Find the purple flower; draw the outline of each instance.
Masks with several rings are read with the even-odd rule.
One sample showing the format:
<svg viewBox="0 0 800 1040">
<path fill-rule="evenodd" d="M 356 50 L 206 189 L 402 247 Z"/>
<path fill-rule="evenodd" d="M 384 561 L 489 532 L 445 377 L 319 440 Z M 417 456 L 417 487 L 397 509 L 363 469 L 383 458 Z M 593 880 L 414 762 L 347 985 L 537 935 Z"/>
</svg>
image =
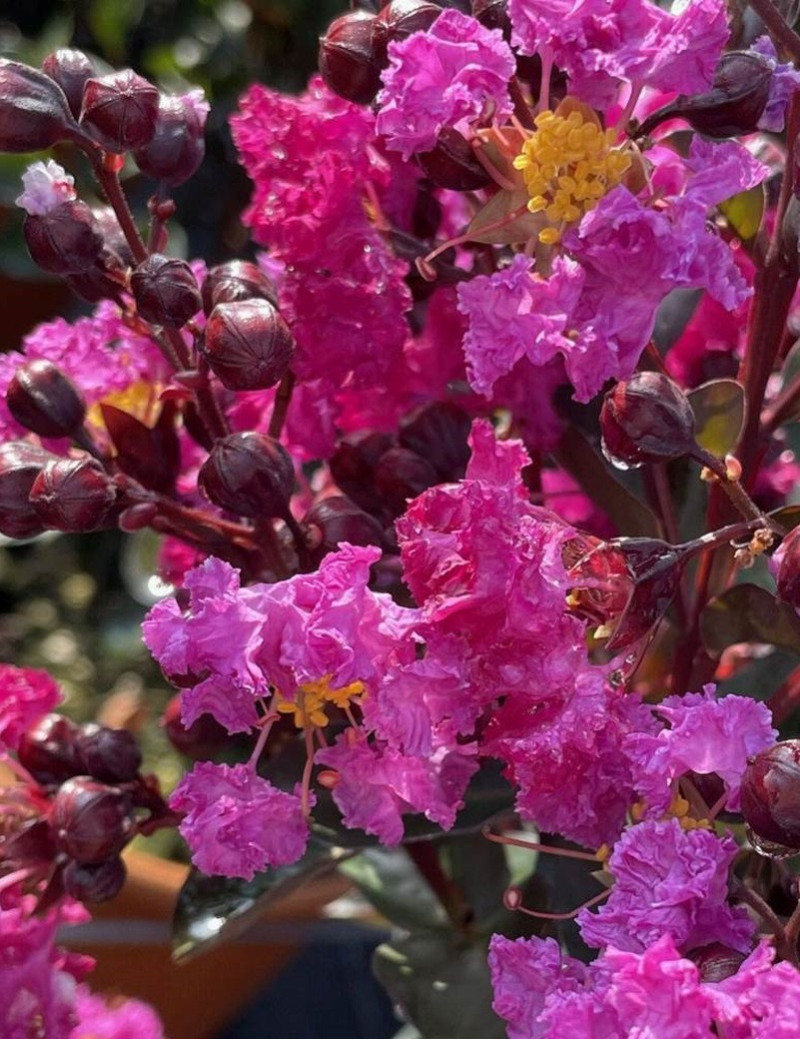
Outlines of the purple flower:
<svg viewBox="0 0 800 1040">
<path fill-rule="evenodd" d="M 719 1025 L 719 1035 L 730 1037 L 794 1037 L 800 1034 L 800 972 L 786 961 L 774 964 L 775 951 L 768 941 L 762 941 L 734 975 L 707 987 L 715 1007 L 715 1019 Z"/>
<path fill-rule="evenodd" d="M 684 830 L 675 818 L 662 821 L 648 820 L 628 828 L 616 844 L 608 865 L 615 880 L 610 896 L 597 912 L 581 911 L 578 920 L 584 940 L 595 947 L 641 952 L 667 932 L 678 948 L 685 950 L 717 941 L 743 952 L 749 951 L 754 927 L 745 910 L 728 906 L 728 870 L 738 847 L 730 837 L 720 839 L 705 829 Z"/>
<path fill-rule="evenodd" d="M 308 838 L 308 827 L 303 815 L 300 797 L 280 790 L 258 775 L 250 765 L 231 766 L 202 762 L 185 775 L 169 800 L 172 809 L 186 814 L 179 829 L 192 852 L 193 863 L 204 873 L 251 879 L 256 873 L 270 867 L 294 862 L 304 854 Z"/>
<path fill-rule="evenodd" d="M 654 708 L 655 714 L 670 724 L 654 734 L 640 732 L 631 734 L 626 740 L 625 749 L 634 771 L 636 789 L 645 797 L 649 809 L 659 815 L 667 810 L 673 797 L 672 784 L 688 770 L 703 774 L 716 773 L 725 783 L 727 791 L 725 806 L 734 811 L 738 810 L 740 782 L 749 757 L 772 745 L 777 738 L 777 732 L 772 728 L 770 713 L 766 706 L 751 699 L 732 695 L 716 700 L 713 685 L 707 685 L 702 693 L 667 698 Z"/>
<path fill-rule="evenodd" d="M 758 123 L 760 129 L 777 133 L 783 130 L 788 104 L 794 92 L 800 89 L 800 72 L 790 63 L 779 63 L 777 52 L 769 36 L 763 35 L 752 44 L 750 49 L 767 60 L 773 72 L 768 100 Z"/>
<path fill-rule="evenodd" d="M 8 750 L 16 750 L 23 734 L 35 721 L 52 710 L 62 700 L 58 684 L 45 672 L 37 669 L 19 668 L 9 664 L 0 664 L 0 746 Z"/>
<path fill-rule="evenodd" d="M 43 216 L 65 202 L 74 201 L 77 197 L 74 187 L 74 178 L 70 175 L 57 163 L 51 159 L 46 162 L 37 162 L 28 167 L 22 178 L 24 191 L 14 202 L 23 209 L 30 215 Z"/>
<path fill-rule="evenodd" d="M 488 111 L 501 123 L 510 113 L 512 108 L 506 85 L 515 71 L 515 59 L 499 30 L 488 30 L 476 20 L 454 9 L 448 9 L 441 14 L 427 31 L 414 33 L 406 39 L 389 44 L 390 65 L 381 73 L 384 87 L 378 96 L 377 132 L 387 138 L 387 146 L 402 153 L 406 161 L 416 152 L 428 151 L 435 147 L 439 131 L 446 126 L 462 129 Z"/>
<path fill-rule="evenodd" d="M 113 998 L 109 1003 L 104 997 L 94 994 L 84 984 L 77 987 L 74 1011 L 79 1020 L 69 1036 L 75 1040 L 87 1037 L 102 1037 L 111 1040 L 126 1038 L 163 1038 L 163 1027 L 154 1009 L 140 1000 Z"/>
</svg>

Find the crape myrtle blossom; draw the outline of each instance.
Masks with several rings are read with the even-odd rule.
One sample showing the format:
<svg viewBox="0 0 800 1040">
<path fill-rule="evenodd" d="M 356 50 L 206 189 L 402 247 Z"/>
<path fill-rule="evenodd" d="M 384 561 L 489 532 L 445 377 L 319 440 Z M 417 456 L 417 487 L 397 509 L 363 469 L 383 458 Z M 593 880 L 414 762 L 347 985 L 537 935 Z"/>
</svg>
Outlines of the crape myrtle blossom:
<svg viewBox="0 0 800 1040">
<path fill-rule="evenodd" d="M 751 46 L 750 50 L 766 59 L 772 70 L 772 75 L 769 98 L 758 123 L 759 129 L 779 133 L 784 128 L 786 111 L 791 96 L 800 86 L 800 74 L 791 63 L 782 63 L 778 61 L 778 54 L 769 36 L 764 35 L 758 38 Z"/>
<path fill-rule="evenodd" d="M 734 973 L 718 982 L 704 982 L 699 967 L 679 951 L 670 934 L 663 935 L 641 952 L 622 951 L 610 946 L 589 966 L 562 952 L 554 940 L 537 938 L 512 940 L 496 935 L 491 942 L 489 958 L 495 992 L 494 1009 L 506 1022 L 509 1037 L 529 1038 L 586 1037 L 793 1037 L 797 1034 L 800 1017 L 800 972 L 787 962 L 773 963 L 774 951 L 768 942 L 762 942 Z"/>
<path fill-rule="evenodd" d="M 508 92 L 508 83 L 516 68 L 515 58 L 499 30 L 489 30 L 476 20 L 455 9 L 448 9 L 438 16 L 428 31 L 413 33 L 405 40 L 389 43 L 389 64 L 382 74 L 384 87 L 378 96 L 377 133 L 386 137 L 388 149 L 400 151 L 406 161 L 416 152 L 424 152 L 435 148 L 439 131 L 445 127 L 468 130 L 470 123 L 488 115 L 500 124 L 510 115 L 512 108 Z"/>
<path fill-rule="evenodd" d="M 22 208 L 30 215 L 45 215 L 63 203 L 73 201 L 78 197 L 74 187 L 74 178 L 53 160 L 33 163 L 22 176 L 23 192 L 15 201 L 18 206 Z"/>
<path fill-rule="evenodd" d="M 61 700 L 60 690 L 48 673 L 37 669 L 19 668 L 9 664 L 0 664 L 0 751 L 17 750 L 21 738 L 26 729 L 39 718 L 51 711 Z"/>
</svg>

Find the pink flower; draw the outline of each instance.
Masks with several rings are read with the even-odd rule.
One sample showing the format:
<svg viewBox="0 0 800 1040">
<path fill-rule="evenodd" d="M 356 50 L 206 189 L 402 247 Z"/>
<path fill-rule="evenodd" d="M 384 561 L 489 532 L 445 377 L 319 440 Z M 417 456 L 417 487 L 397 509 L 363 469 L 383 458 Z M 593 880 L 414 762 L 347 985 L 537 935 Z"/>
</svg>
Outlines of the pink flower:
<svg viewBox="0 0 800 1040">
<path fill-rule="evenodd" d="M 779 133 L 784 127 L 787 107 L 793 93 L 800 88 L 800 74 L 791 63 L 780 63 L 773 42 L 767 34 L 755 40 L 750 49 L 768 62 L 773 71 L 768 101 L 758 123 L 759 129 Z"/>
<path fill-rule="evenodd" d="M 299 796 L 282 791 L 257 775 L 251 766 L 242 764 L 231 767 L 202 761 L 185 775 L 169 800 L 171 809 L 187 814 L 180 825 L 180 831 L 190 848 L 194 864 L 206 874 L 217 874 L 251 880 L 255 873 L 267 868 L 294 862 L 304 854 L 308 837 L 308 827 L 303 815 Z"/>
<path fill-rule="evenodd" d="M 768 941 L 762 941 L 734 975 L 708 987 L 715 1009 L 715 1019 L 719 1026 L 719 1035 L 730 1037 L 796 1037 L 800 1031 L 800 972 L 787 961 L 774 964 L 775 951 Z"/>
<path fill-rule="evenodd" d="M 627 828 L 615 846 L 607 866 L 615 879 L 610 896 L 597 912 L 583 910 L 577 917 L 585 941 L 593 946 L 641 952 L 666 933 L 677 947 L 689 951 L 698 946 L 719 942 L 746 953 L 752 943 L 753 925 L 745 910 L 728 906 L 728 870 L 737 851 L 736 843 L 729 837 L 720 840 L 716 835 L 703 829 L 684 830 L 675 818 L 662 821 L 649 820 Z"/>
<path fill-rule="evenodd" d="M 673 797 L 672 786 L 675 780 L 688 771 L 704 774 L 716 773 L 725 783 L 727 791 L 725 806 L 735 812 L 739 807 L 740 782 L 749 757 L 773 745 L 778 733 L 772 728 L 770 712 L 765 705 L 748 698 L 732 695 L 716 700 L 713 685 L 707 685 L 702 693 L 667 698 L 654 708 L 654 713 L 669 723 L 657 733 L 634 732 L 627 740 L 625 748 L 633 766 L 636 788 L 647 800 L 648 808 L 657 814 L 666 812 Z"/>
<path fill-rule="evenodd" d="M 499 30 L 487 30 L 477 20 L 454 9 L 448 9 L 441 14 L 427 31 L 414 33 L 406 39 L 389 44 L 390 65 L 381 73 L 384 86 L 377 99 L 379 106 L 376 131 L 387 138 L 388 148 L 400 151 L 407 161 L 414 153 L 428 151 L 435 147 L 439 131 L 445 127 L 455 127 L 462 130 L 489 109 L 500 123 L 510 114 L 512 108 L 506 85 L 515 71 L 515 59 Z"/>
<path fill-rule="evenodd" d="M 84 984 L 77 987 L 74 1012 L 79 1019 L 69 1036 L 75 1040 L 87 1037 L 102 1037 L 111 1040 L 126 1038 L 160 1038 L 164 1035 L 161 1021 L 153 1008 L 140 1000 L 115 998 L 108 1002 L 104 997 L 92 993 Z"/>
<path fill-rule="evenodd" d="M 24 191 L 15 201 L 17 205 L 26 210 L 29 215 L 45 215 L 63 203 L 74 201 L 77 197 L 74 187 L 74 178 L 70 175 L 57 163 L 51 159 L 46 162 L 34 162 L 22 176 Z"/>
<path fill-rule="evenodd" d="M 0 664 L 0 745 L 7 750 L 17 750 L 22 735 L 37 719 L 51 711 L 62 700 L 58 684 L 45 672 L 37 669 L 19 668 L 9 664 Z"/>
</svg>

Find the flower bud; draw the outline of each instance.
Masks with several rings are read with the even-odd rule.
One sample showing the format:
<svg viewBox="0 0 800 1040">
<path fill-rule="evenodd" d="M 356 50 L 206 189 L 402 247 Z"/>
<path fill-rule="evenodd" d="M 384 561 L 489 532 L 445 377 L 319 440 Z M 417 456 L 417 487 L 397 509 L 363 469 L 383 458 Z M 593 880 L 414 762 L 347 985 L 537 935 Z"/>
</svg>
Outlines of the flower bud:
<svg viewBox="0 0 800 1040">
<path fill-rule="evenodd" d="M 139 772 L 142 762 L 142 756 L 135 737 L 129 731 L 122 729 L 114 729 L 93 723 L 83 725 L 77 740 L 78 752 L 84 765 L 84 771 L 95 779 L 109 783 L 120 783 L 134 780 Z"/>
<path fill-rule="evenodd" d="M 86 412 L 86 404 L 81 392 L 63 371 L 45 358 L 23 363 L 16 371 L 9 384 L 6 394 L 6 403 L 11 414 L 18 423 L 27 429 L 44 437 L 66 437 L 75 433 L 83 424 Z"/>
<path fill-rule="evenodd" d="M 130 69 L 125 69 L 86 82 L 80 119 L 81 127 L 106 150 L 116 154 L 142 147 L 151 140 L 155 132 L 159 106 L 159 92 L 156 87 Z"/>
<path fill-rule="evenodd" d="M 81 201 L 63 203 L 42 216 L 30 215 L 26 217 L 23 226 L 25 241 L 32 259 L 41 269 L 60 275 L 80 272 L 97 260 L 103 247 L 103 241 L 96 226 L 90 207 Z"/>
<path fill-rule="evenodd" d="M 52 803 L 50 821 L 56 833 L 56 840 L 60 850 L 81 864 L 98 864 L 119 854 L 134 834 L 135 824 L 129 797 L 119 790 L 100 783 L 87 776 L 76 776 L 66 781 L 59 789 Z"/>
<path fill-rule="evenodd" d="M 81 112 L 84 88 L 87 81 L 96 76 L 96 70 L 92 62 L 84 52 L 76 49 L 60 48 L 46 57 L 42 63 L 42 71 L 59 85 L 64 93 L 73 116 L 78 120 Z"/>
<path fill-rule="evenodd" d="M 208 316 L 217 304 L 226 303 L 234 303 L 252 299 L 263 299 L 278 308 L 278 290 L 273 281 L 254 262 L 235 260 L 215 266 L 209 270 L 202 284 L 201 291 L 204 311 Z"/>
<path fill-rule="evenodd" d="M 723 55 L 717 67 L 711 89 L 703 94 L 691 96 L 679 96 L 676 100 L 653 113 L 638 130 L 641 135 L 648 134 L 664 120 L 679 117 L 685 119 L 693 129 L 711 138 L 726 138 L 754 132 L 769 98 L 772 81 L 772 70 L 767 60 L 757 53 L 732 51 Z"/>
<path fill-rule="evenodd" d="M 701 980 L 704 984 L 720 982 L 736 974 L 745 958 L 744 954 L 719 942 L 717 942 L 692 950 L 689 954 L 689 959 L 693 961 L 700 973 Z"/>
<path fill-rule="evenodd" d="M 510 37 L 512 26 L 507 12 L 508 0 L 472 0 L 472 15 L 487 28 L 500 30 L 507 41 Z"/>
<path fill-rule="evenodd" d="M 158 113 L 154 135 L 148 143 L 134 151 L 134 158 L 140 170 L 147 176 L 161 180 L 173 187 L 183 183 L 193 175 L 202 162 L 205 152 L 204 128 L 209 108 L 201 89 L 196 89 L 183 96 L 160 95 Z"/>
<path fill-rule="evenodd" d="M 95 460 L 90 458 L 60 458 L 49 460 L 34 481 L 30 493 L 30 501 L 42 523 L 49 529 L 71 532 L 89 532 L 108 526 L 113 517 L 117 494 L 116 484 Z"/>
<path fill-rule="evenodd" d="M 758 851 L 768 855 L 777 851 L 778 856 L 788 854 L 786 850 L 800 850 L 800 739 L 782 741 L 750 758 L 743 775 L 741 789 L 741 806 L 742 814 L 753 836 L 751 840 Z"/>
<path fill-rule="evenodd" d="M 425 490 L 438 482 L 436 471 L 426 459 L 405 448 L 392 448 L 382 456 L 375 469 L 375 486 L 393 516 L 399 516 L 405 512 L 408 501 L 415 498 Z"/>
<path fill-rule="evenodd" d="M 181 719 L 180 696 L 178 693 L 169 701 L 162 720 L 162 725 L 170 742 L 177 751 L 195 760 L 201 761 L 210 758 L 229 743 L 229 735 L 227 730 L 209 714 L 205 713 L 198 717 L 190 727 L 185 726 Z"/>
<path fill-rule="evenodd" d="M 377 17 L 374 30 L 374 51 L 379 68 L 384 68 L 388 63 L 388 46 L 390 42 L 403 40 L 415 32 L 428 30 L 442 12 L 442 8 L 426 0 L 392 0 L 381 11 Z"/>
<path fill-rule="evenodd" d="M 62 276 L 64 281 L 80 298 L 90 303 L 96 303 L 106 299 L 120 300 L 122 287 L 100 264 L 96 263 L 82 272 L 78 272 Z"/>
<path fill-rule="evenodd" d="M 80 731 L 78 725 L 68 718 L 51 712 L 37 720 L 23 735 L 18 750 L 19 761 L 38 783 L 45 785 L 59 784 L 84 771 L 77 748 L 76 741 Z"/>
<path fill-rule="evenodd" d="M 342 440 L 329 462 L 330 471 L 337 485 L 352 501 L 371 514 L 380 515 L 384 509 L 380 494 L 374 489 L 374 478 L 375 468 L 383 454 L 392 447 L 392 439 L 388 434 L 376 432 L 365 431 Z"/>
<path fill-rule="evenodd" d="M 0 444 L 0 533 L 12 538 L 21 539 L 30 538 L 41 534 L 45 528 L 29 500 L 30 491 L 35 480 L 44 465 L 55 457 L 38 446 L 22 441 Z"/>
<path fill-rule="evenodd" d="M 485 187 L 491 182 L 491 178 L 481 165 L 466 138 L 454 128 L 446 127 L 439 133 L 436 146 L 430 151 L 416 154 L 418 163 L 429 179 L 437 186 L 457 191 L 474 191 Z"/>
<path fill-rule="evenodd" d="M 126 877 L 126 868 L 122 859 L 117 855 L 97 864 L 83 864 L 72 861 L 64 869 L 63 882 L 66 893 L 73 898 L 85 904 L 98 904 L 108 901 L 116 896 L 123 887 Z"/>
<path fill-rule="evenodd" d="M 291 458 L 279 442 L 265 435 L 253 432 L 231 434 L 215 442 L 208 459 L 199 470 L 198 484 L 210 501 L 228 511 L 242 516 L 265 519 L 286 516 L 294 482 L 294 470 Z"/>
<path fill-rule="evenodd" d="M 471 426 L 471 420 L 461 408 L 451 402 L 438 402 L 421 407 L 401 422 L 398 438 L 400 445 L 423 457 L 433 466 L 441 481 L 454 481 L 462 478 L 471 454 L 468 442 Z"/>
<path fill-rule="evenodd" d="M 59 86 L 46 74 L 21 63 L 0 58 L 0 152 L 25 153 L 48 148 L 66 136 L 66 131 L 76 127 L 68 106 L 67 99 Z"/>
<path fill-rule="evenodd" d="M 314 528 L 319 532 L 319 543 L 313 550 L 313 557 L 316 563 L 343 542 L 347 542 L 353 545 L 374 545 L 383 547 L 385 541 L 382 528 L 379 522 L 344 496 L 329 496 L 315 503 L 304 517 L 303 524 L 310 529 L 312 540 L 314 540 Z"/>
<path fill-rule="evenodd" d="M 102 238 L 105 249 L 113 255 L 113 260 L 119 262 L 113 266 L 134 268 L 136 263 L 113 208 L 109 206 L 96 206 L 92 210 L 96 227 Z"/>
<path fill-rule="evenodd" d="M 267 389 L 275 385 L 285 373 L 294 355 L 295 343 L 288 327 L 274 306 L 265 299 L 253 299 L 238 302 L 218 304 L 211 313 L 206 327 L 202 350 L 210 367 L 227 389 L 238 391 Z"/>
<path fill-rule="evenodd" d="M 780 546 L 773 556 L 770 562 L 770 569 L 775 576 L 779 599 L 791 605 L 796 609 L 800 609 L 800 528 L 794 528 L 783 539 Z"/>
<path fill-rule="evenodd" d="M 687 397 L 674 382 L 667 377 L 655 372 L 642 372 L 618 384 L 606 394 L 600 416 L 603 452 L 612 463 L 622 469 L 638 467 L 646 463 L 664 462 L 685 456 L 694 450 L 694 415 Z"/>
<path fill-rule="evenodd" d="M 373 43 L 376 16 L 366 11 L 354 9 L 334 20 L 320 41 L 318 65 L 320 73 L 327 86 L 338 95 L 356 103 L 367 104 L 372 101 L 381 86 L 380 66 L 376 60 Z"/>
<path fill-rule="evenodd" d="M 160 254 L 153 254 L 138 265 L 131 275 L 131 288 L 140 316 L 151 323 L 169 328 L 180 328 L 201 309 L 201 300 L 198 284 L 189 264 L 182 260 Z"/>
</svg>

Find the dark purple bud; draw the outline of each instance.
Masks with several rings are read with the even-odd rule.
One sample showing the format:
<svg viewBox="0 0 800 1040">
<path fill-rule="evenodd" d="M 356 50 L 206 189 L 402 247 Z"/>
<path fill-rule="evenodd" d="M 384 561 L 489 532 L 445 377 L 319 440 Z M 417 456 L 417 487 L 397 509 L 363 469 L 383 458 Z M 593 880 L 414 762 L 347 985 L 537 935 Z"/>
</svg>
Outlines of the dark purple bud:
<svg viewBox="0 0 800 1040">
<path fill-rule="evenodd" d="M 111 900 L 121 891 L 126 878 L 126 866 L 118 855 L 96 864 L 82 864 L 74 861 L 67 864 L 64 870 L 63 881 L 65 893 L 84 904 L 98 904 Z"/>
<path fill-rule="evenodd" d="M 379 522 L 344 496 L 330 496 L 315 503 L 305 516 L 303 523 L 309 530 L 310 541 L 314 546 L 312 554 L 316 563 L 328 553 L 335 550 L 341 542 L 347 542 L 354 545 L 374 545 L 383 547 L 385 540 L 382 527 Z"/>
<path fill-rule="evenodd" d="M 119 300 L 122 288 L 119 282 L 109 275 L 109 273 L 98 263 L 84 271 L 63 276 L 66 283 L 79 297 L 90 303 L 96 303 L 105 299 Z"/>
<path fill-rule="evenodd" d="M 425 459 L 434 467 L 441 481 L 454 481 L 462 478 L 471 454 L 468 442 L 471 426 L 470 418 L 461 408 L 451 402 L 437 402 L 422 407 L 401 421 L 398 439 L 401 446 L 409 449 Z"/>
<path fill-rule="evenodd" d="M 202 350 L 210 367 L 226 388 L 238 391 L 267 389 L 277 384 L 287 370 L 295 351 L 295 342 L 288 327 L 274 306 L 266 299 L 253 299 L 232 303 L 219 303 L 211 313 L 206 327 Z"/>
<path fill-rule="evenodd" d="M 253 432 L 231 434 L 214 444 L 208 459 L 199 470 L 198 484 L 210 501 L 228 511 L 243 516 L 264 519 L 287 516 L 289 499 L 294 486 L 294 467 L 290 456 L 278 441 L 265 435 Z"/>
<path fill-rule="evenodd" d="M 79 200 L 65 202 L 40 215 L 30 214 L 26 216 L 23 226 L 24 237 L 32 259 L 41 269 L 60 275 L 80 272 L 97 261 L 103 246 L 103 240 L 95 223 L 93 213 L 89 206 Z"/>
<path fill-rule="evenodd" d="M 76 741 L 79 734 L 79 727 L 72 720 L 54 713 L 43 716 L 27 729 L 21 740 L 18 751 L 19 761 L 38 783 L 46 785 L 59 784 L 82 772 L 83 768 L 77 749 Z"/>
<path fill-rule="evenodd" d="M 201 309 L 201 299 L 198 284 L 189 264 L 182 260 L 160 254 L 152 254 L 138 265 L 131 275 L 131 288 L 140 316 L 151 323 L 170 328 L 180 328 Z"/>
<path fill-rule="evenodd" d="M 0 444 L 0 532 L 10 538 L 22 539 L 34 537 L 46 530 L 29 499 L 31 488 L 44 465 L 55 457 L 37 446 L 21 441 Z"/>
<path fill-rule="evenodd" d="M 472 15 L 487 28 L 500 30 L 506 39 L 510 39 L 511 23 L 507 12 L 508 0 L 472 0 Z"/>
<path fill-rule="evenodd" d="M 131 533 L 141 530 L 150 526 L 159 513 L 157 504 L 153 502 L 139 502 L 125 509 L 118 518 L 118 527 L 127 533 Z"/>
<path fill-rule="evenodd" d="M 156 87 L 130 69 L 124 69 L 96 79 L 89 79 L 85 85 L 80 120 L 82 128 L 107 151 L 119 153 L 139 148 L 147 144 L 155 133 L 159 104 L 159 92 Z"/>
<path fill-rule="evenodd" d="M 677 117 L 683 118 L 697 131 L 710 138 L 726 138 L 754 132 L 769 98 L 773 73 L 767 60 L 757 53 L 732 51 L 723 55 L 716 70 L 712 87 L 707 93 L 691 96 L 682 96 L 650 115 L 639 128 L 639 134 L 646 135 L 664 120 Z"/>
<path fill-rule="evenodd" d="M 368 512 L 379 516 L 384 509 L 380 494 L 375 490 L 374 483 L 375 469 L 381 456 L 392 447 L 392 438 L 384 433 L 365 431 L 342 440 L 329 462 L 331 473 L 338 487 L 352 500 Z"/>
<path fill-rule="evenodd" d="M 64 138 L 68 129 L 76 129 L 64 92 L 47 74 L 20 63 L 0 58 L 0 152 L 24 153 L 46 149 Z"/>
<path fill-rule="evenodd" d="M 44 359 L 38 359 L 24 364 L 17 369 L 7 389 L 6 402 L 11 415 L 25 428 L 44 437 L 57 438 L 71 436 L 83 425 L 86 412 L 86 404 L 81 392 L 67 375 L 54 364 Z"/>
<path fill-rule="evenodd" d="M 743 775 L 741 789 L 741 810 L 746 823 L 752 834 L 751 840 L 758 851 L 767 854 L 787 855 L 789 850 L 800 851 L 800 739 L 780 742 L 754 756 L 750 759 Z"/>
<path fill-rule="evenodd" d="M 95 225 L 102 238 L 105 248 L 113 253 L 115 260 L 118 260 L 121 266 L 132 268 L 136 266 L 136 262 L 125 237 L 113 208 L 109 206 L 98 206 L 93 208 L 93 214 L 95 221 Z"/>
<path fill-rule="evenodd" d="M 777 573 L 776 578 L 778 598 L 796 608 L 800 607 L 800 528 L 794 528 L 785 536 L 773 558 L 773 571 L 777 564 Z"/>
<path fill-rule="evenodd" d="M 78 752 L 84 764 L 84 771 L 96 779 L 109 783 L 120 783 L 134 780 L 138 774 L 142 763 L 142 756 L 135 737 L 129 731 L 122 729 L 113 729 L 93 723 L 83 725 L 77 742 Z"/>
<path fill-rule="evenodd" d="M 375 469 L 375 487 L 383 498 L 386 505 L 394 516 L 398 516 L 405 512 L 408 502 L 439 481 L 436 471 L 426 459 L 405 448 L 392 448 L 382 456 Z"/>
<path fill-rule="evenodd" d="M 430 151 L 416 154 L 417 161 L 430 180 L 439 187 L 460 191 L 472 191 L 486 187 L 492 180 L 476 158 L 472 148 L 464 136 L 455 129 L 447 127 L 439 133 L 436 146 Z"/>
<path fill-rule="evenodd" d="M 745 958 L 745 954 L 717 942 L 692 950 L 688 955 L 689 959 L 698 967 L 702 983 L 717 983 L 736 974 Z"/>
<path fill-rule="evenodd" d="M 47 462 L 34 481 L 30 493 L 30 501 L 42 523 L 48 528 L 68 532 L 87 532 L 97 530 L 113 522 L 117 497 L 117 488 L 113 480 L 94 459 L 60 458 Z"/>
<path fill-rule="evenodd" d="M 78 119 L 81 113 L 84 87 L 87 81 L 96 76 L 96 70 L 92 62 L 85 53 L 77 49 L 61 48 L 47 56 L 42 63 L 42 71 L 59 85 L 64 93 L 73 116 Z"/>
<path fill-rule="evenodd" d="M 328 87 L 338 95 L 356 103 L 367 104 L 371 102 L 381 87 L 380 66 L 376 59 L 373 42 L 376 19 L 374 15 L 362 10 L 355 10 L 346 13 L 335 20 L 320 41 L 318 62 L 320 74 Z"/>
<path fill-rule="evenodd" d="M 646 371 L 636 374 L 630 380 L 618 383 L 605 397 L 600 416 L 603 451 L 607 458 L 619 468 L 634 468 L 646 463 L 664 462 L 691 454 L 694 449 L 694 415 L 686 395 L 671 379 L 659 373 Z"/>
<path fill-rule="evenodd" d="M 175 403 L 167 401 L 162 405 L 161 412 L 155 426 L 149 427 L 130 414 L 111 405 L 101 403 L 100 407 L 104 423 L 115 448 L 117 464 L 122 471 L 132 477 L 145 487 L 163 493 L 169 493 L 173 490 L 180 467 L 180 448 L 176 427 L 176 417 L 177 409 Z"/>
<path fill-rule="evenodd" d="M 215 266 L 209 270 L 202 284 L 201 292 L 204 311 L 208 316 L 217 304 L 239 302 L 252 299 L 263 299 L 278 308 L 278 290 L 273 281 L 254 262 L 235 260 Z"/>
<path fill-rule="evenodd" d="M 121 791 L 84 776 L 76 776 L 66 781 L 58 790 L 51 806 L 50 822 L 56 833 L 56 840 L 60 850 L 81 864 L 98 864 L 119 854 L 134 835 L 135 825 L 130 798 Z"/>
<path fill-rule="evenodd" d="M 212 757 L 230 742 L 228 731 L 210 715 L 206 713 L 198 717 L 192 725 L 188 727 L 181 721 L 180 695 L 176 695 L 169 701 L 162 720 L 162 725 L 171 744 L 181 753 L 195 760 L 204 760 Z"/>
<path fill-rule="evenodd" d="M 415 32 L 428 30 L 442 12 L 442 8 L 426 0 L 392 0 L 381 11 L 377 17 L 374 30 L 374 51 L 379 68 L 384 68 L 388 63 L 388 46 L 390 42 L 403 40 Z"/>
<path fill-rule="evenodd" d="M 49 867 L 57 852 L 52 830 L 48 822 L 42 819 L 34 819 L 26 822 L 19 829 L 15 829 L 10 833 L 4 833 L 2 841 L 2 860 L 5 868 L 11 866 L 15 869 L 37 863 L 46 863 Z M 10 820 L 5 820 L 4 828 L 9 826 Z"/>
<path fill-rule="evenodd" d="M 201 91 L 195 90 L 184 96 L 160 95 L 157 120 L 154 135 L 148 143 L 134 152 L 134 158 L 140 170 L 147 176 L 160 180 L 173 187 L 183 183 L 194 174 L 202 162 L 205 152 L 204 129 L 208 108 Z"/>
</svg>

